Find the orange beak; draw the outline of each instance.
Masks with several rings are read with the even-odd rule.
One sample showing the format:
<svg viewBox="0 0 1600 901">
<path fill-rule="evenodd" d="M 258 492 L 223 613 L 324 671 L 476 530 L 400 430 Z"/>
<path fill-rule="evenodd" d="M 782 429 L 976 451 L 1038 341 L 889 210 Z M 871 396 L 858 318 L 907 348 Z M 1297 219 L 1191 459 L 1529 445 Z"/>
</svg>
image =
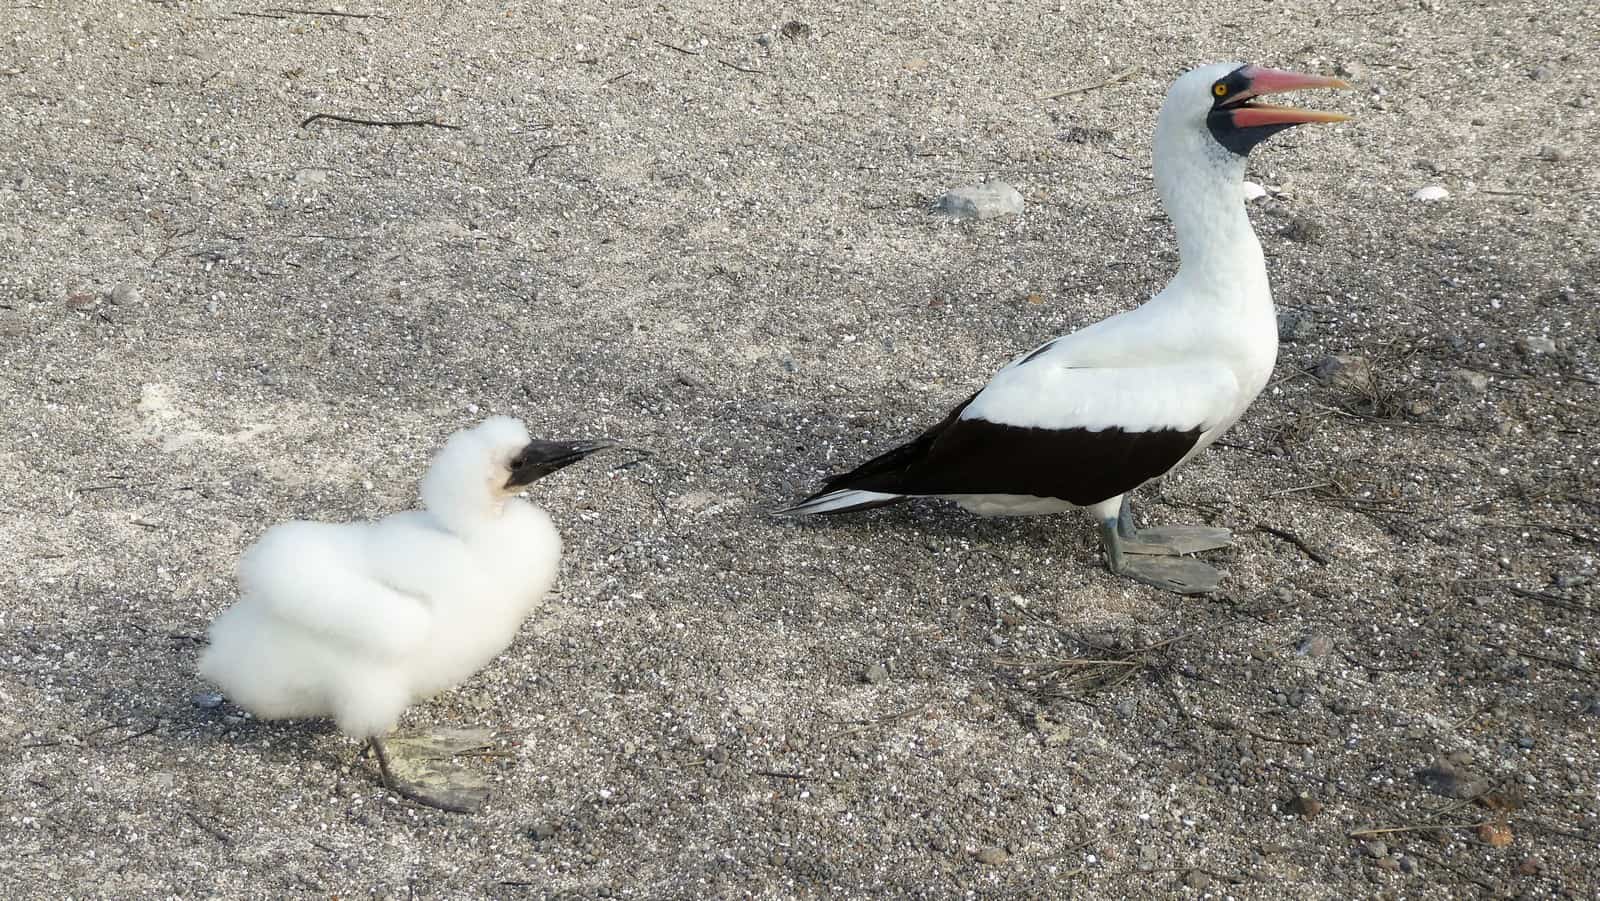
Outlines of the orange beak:
<svg viewBox="0 0 1600 901">
<path fill-rule="evenodd" d="M 1246 88 L 1238 92 L 1220 107 L 1230 111 L 1233 124 L 1239 128 L 1339 122 L 1349 120 L 1350 116 L 1341 113 L 1307 110 L 1298 108 L 1249 103 L 1252 98 L 1312 88 L 1350 89 L 1350 84 L 1340 79 L 1247 65 L 1240 73 L 1246 80 Z"/>
</svg>

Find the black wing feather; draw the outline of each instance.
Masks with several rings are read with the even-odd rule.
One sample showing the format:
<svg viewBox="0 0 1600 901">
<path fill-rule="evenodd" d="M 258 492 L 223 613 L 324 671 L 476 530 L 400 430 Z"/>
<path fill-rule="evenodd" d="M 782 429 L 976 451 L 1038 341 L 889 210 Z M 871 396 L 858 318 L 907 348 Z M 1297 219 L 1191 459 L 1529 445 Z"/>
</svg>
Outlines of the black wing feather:
<svg viewBox="0 0 1600 901">
<path fill-rule="evenodd" d="M 1083 507 L 1123 494 L 1170 470 L 1192 450 L 1205 429 L 1129 431 L 1114 427 L 1100 430 L 1020 427 L 978 419 L 959 418 L 976 393 L 915 439 L 868 461 L 852 471 L 830 478 L 814 497 L 840 490 L 861 490 L 905 495 L 1010 494 L 1055 498 Z"/>
</svg>

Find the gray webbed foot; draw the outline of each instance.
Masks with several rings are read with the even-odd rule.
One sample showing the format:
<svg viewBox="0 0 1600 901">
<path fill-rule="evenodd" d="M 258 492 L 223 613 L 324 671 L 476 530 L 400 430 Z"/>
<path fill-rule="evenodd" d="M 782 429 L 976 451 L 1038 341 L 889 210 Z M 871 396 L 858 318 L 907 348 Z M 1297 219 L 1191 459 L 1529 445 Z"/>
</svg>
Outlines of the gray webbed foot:
<svg viewBox="0 0 1600 901">
<path fill-rule="evenodd" d="M 1115 571 L 1120 575 L 1181 595 L 1205 594 L 1216 590 L 1220 583 L 1220 573 L 1216 569 L 1197 559 L 1179 556 L 1150 556 L 1131 554 L 1124 557 L 1121 568 Z"/>
<path fill-rule="evenodd" d="M 1112 572 L 1165 590 L 1184 595 L 1204 594 L 1216 590 L 1220 583 L 1220 574 L 1216 569 L 1198 560 L 1183 556 L 1170 545 L 1163 545 L 1152 554 L 1134 551 L 1140 546 L 1140 539 L 1129 540 L 1121 537 L 1120 517 L 1105 520 L 1100 527 L 1102 541 L 1107 555 L 1107 565 Z"/>
<path fill-rule="evenodd" d="M 1123 552 L 1133 554 L 1173 556 L 1190 554 L 1232 546 L 1233 541 L 1230 529 L 1196 525 L 1155 526 L 1139 529 L 1134 523 L 1130 499 L 1124 495 L 1116 522 L 1116 531 Z"/>
<path fill-rule="evenodd" d="M 424 805 L 455 813 L 475 813 L 488 797 L 487 783 L 482 776 L 465 770 L 453 761 L 457 755 L 487 747 L 491 733 L 487 730 L 446 730 L 438 734 L 409 737 L 392 737 L 387 743 L 375 737 L 367 741 L 377 758 L 384 787 L 400 796 Z"/>
</svg>

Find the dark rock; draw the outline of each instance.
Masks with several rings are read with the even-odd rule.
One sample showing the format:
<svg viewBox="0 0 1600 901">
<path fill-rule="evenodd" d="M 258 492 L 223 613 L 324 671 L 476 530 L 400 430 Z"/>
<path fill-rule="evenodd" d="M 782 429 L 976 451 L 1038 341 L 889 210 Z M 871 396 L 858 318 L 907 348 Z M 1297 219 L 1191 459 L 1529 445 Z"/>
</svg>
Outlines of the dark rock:
<svg viewBox="0 0 1600 901">
<path fill-rule="evenodd" d="M 1315 321 L 1307 314 L 1294 310 L 1283 310 L 1278 313 L 1277 319 L 1279 336 L 1281 341 L 1288 343 L 1298 343 L 1307 341 L 1315 336 Z"/>
<path fill-rule="evenodd" d="M 1416 772 L 1417 779 L 1427 788 L 1441 796 L 1463 800 L 1477 797 L 1489 788 L 1490 781 L 1465 769 L 1464 763 L 1459 765 L 1448 759 L 1440 758 L 1431 765 Z"/>
<path fill-rule="evenodd" d="M 1315 376 L 1325 384 L 1335 388 L 1360 391 L 1368 389 L 1372 386 L 1374 377 L 1370 361 L 1363 357 L 1352 355 L 1334 355 L 1325 358 L 1319 363 L 1314 371 Z"/>
<path fill-rule="evenodd" d="M 1315 818 L 1323 809 L 1323 803 L 1303 792 L 1296 794 L 1284 804 L 1284 808 L 1287 812 L 1296 814 L 1307 820 Z"/>
<path fill-rule="evenodd" d="M 214 709 L 220 706 L 224 700 L 224 696 L 218 692 L 202 692 L 194 695 L 191 700 L 194 706 L 201 709 Z"/>
</svg>

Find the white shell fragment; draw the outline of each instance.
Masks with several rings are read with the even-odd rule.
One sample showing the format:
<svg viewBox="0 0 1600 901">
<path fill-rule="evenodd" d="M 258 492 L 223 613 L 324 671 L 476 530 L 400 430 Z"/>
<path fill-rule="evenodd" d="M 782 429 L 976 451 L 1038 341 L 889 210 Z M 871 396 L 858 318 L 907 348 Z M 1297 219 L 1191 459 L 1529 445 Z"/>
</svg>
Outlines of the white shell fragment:
<svg viewBox="0 0 1600 901">
<path fill-rule="evenodd" d="M 1250 202 L 1266 196 L 1269 192 L 1261 185 L 1252 181 L 1244 181 L 1242 185 L 1244 201 Z"/>
<path fill-rule="evenodd" d="M 1441 186 L 1435 185 L 1430 185 L 1420 189 L 1413 193 L 1412 199 L 1423 202 L 1433 202 L 1446 199 L 1450 196 L 1450 192 Z"/>
</svg>

